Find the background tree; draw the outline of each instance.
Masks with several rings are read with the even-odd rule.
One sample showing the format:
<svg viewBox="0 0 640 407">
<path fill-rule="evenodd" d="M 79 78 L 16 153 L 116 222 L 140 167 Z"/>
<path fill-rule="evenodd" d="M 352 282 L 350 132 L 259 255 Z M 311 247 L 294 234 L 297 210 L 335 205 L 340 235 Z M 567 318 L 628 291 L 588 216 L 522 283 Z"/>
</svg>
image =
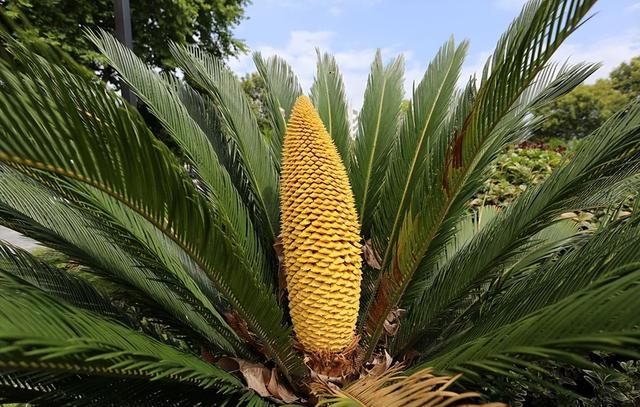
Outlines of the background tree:
<svg viewBox="0 0 640 407">
<path fill-rule="evenodd" d="M 250 0 L 137 0 L 131 2 L 131 13 L 134 47 L 134 51 L 146 62 L 165 71 L 172 71 L 175 65 L 168 48 L 168 43 L 191 44 L 196 43 L 208 52 L 219 57 L 234 55 L 245 49 L 245 44 L 234 36 L 232 30 L 244 17 L 244 8 Z M 65 51 L 76 61 L 99 73 L 102 79 L 113 82 L 114 70 L 102 63 L 101 56 L 83 34 L 85 28 L 95 29 L 99 27 L 114 33 L 114 13 L 112 0 L 81 1 L 77 0 L 0 0 L 0 19 L 5 28 L 28 44 L 36 42 L 40 39 Z"/>
<path fill-rule="evenodd" d="M 612 87 L 612 82 L 606 79 L 601 79 L 592 85 L 579 85 L 572 92 L 537 110 L 537 113 L 548 117 L 536 132 L 536 136 L 541 138 L 556 137 L 567 139 L 584 137 L 596 129 L 608 118 L 628 102 L 628 97 Z"/>
<path fill-rule="evenodd" d="M 628 63 L 623 63 L 610 74 L 612 84 L 613 88 L 633 98 L 640 96 L 640 56 L 636 56 Z"/>
<path fill-rule="evenodd" d="M 259 126 L 263 133 L 269 131 L 270 125 L 268 117 L 268 103 L 267 105 L 268 92 L 263 77 L 256 72 L 245 74 L 241 79 L 241 86 L 248 99 L 249 104 L 253 112 L 256 116 Z"/>
</svg>

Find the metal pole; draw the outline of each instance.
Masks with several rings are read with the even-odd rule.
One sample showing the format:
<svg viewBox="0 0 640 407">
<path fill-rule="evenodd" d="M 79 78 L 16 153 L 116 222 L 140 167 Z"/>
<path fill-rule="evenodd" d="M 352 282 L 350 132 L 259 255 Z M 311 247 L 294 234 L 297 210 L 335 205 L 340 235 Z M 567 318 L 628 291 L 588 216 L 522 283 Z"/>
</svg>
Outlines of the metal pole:
<svg viewBox="0 0 640 407">
<path fill-rule="evenodd" d="M 122 44 L 129 49 L 133 49 L 132 37 L 131 20 L 130 5 L 129 0 L 114 0 L 115 21 L 116 33 L 117 37 Z M 121 87 L 122 97 L 135 107 L 136 105 L 137 99 L 125 82 L 121 81 L 120 85 Z"/>
</svg>

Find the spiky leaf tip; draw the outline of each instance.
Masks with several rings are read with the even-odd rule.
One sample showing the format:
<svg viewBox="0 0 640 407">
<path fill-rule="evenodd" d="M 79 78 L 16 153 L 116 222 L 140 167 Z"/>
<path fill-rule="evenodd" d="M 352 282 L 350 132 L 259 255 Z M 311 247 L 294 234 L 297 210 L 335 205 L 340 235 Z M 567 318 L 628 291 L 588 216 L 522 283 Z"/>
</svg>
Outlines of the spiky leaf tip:
<svg viewBox="0 0 640 407">
<path fill-rule="evenodd" d="M 306 352 L 340 352 L 353 341 L 359 304 L 361 275 L 361 260 L 360 227 L 353 197 L 345 167 L 331 138 L 309 98 L 301 95 L 295 104 L 285 133 L 281 185 L 281 219 L 289 306 L 295 332 Z"/>
</svg>

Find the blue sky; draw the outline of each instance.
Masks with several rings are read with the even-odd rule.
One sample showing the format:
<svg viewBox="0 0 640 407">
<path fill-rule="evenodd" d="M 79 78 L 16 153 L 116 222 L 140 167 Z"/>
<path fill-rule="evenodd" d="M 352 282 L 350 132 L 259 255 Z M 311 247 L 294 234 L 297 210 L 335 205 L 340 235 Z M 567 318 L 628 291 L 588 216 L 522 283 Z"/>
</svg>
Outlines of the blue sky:
<svg viewBox="0 0 640 407">
<path fill-rule="evenodd" d="M 376 49 L 381 48 L 386 61 L 402 52 L 406 61 L 406 88 L 410 89 L 412 81 L 420 79 L 430 59 L 451 34 L 458 41 L 470 39 L 470 47 L 463 73 L 464 78 L 480 70 L 500 35 L 522 7 L 524 0 L 451 0 L 447 1 L 425 0 L 254 0 L 246 10 L 247 19 L 236 28 L 236 35 L 246 41 L 251 51 L 261 51 L 264 55 L 279 54 L 294 67 L 306 91 L 313 80 L 315 69 L 315 47 L 334 53 L 343 74 L 350 104 L 357 109 L 361 103 L 370 64 Z M 640 54 L 640 0 L 600 0 L 592 10 L 593 18 L 568 39 L 555 56 L 559 60 L 602 62 L 604 66 L 590 80 L 604 76 L 621 62 Z M 230 65 L 239 75 L 254 70 L 250 55 L 228 61 Z"/>
</svg>

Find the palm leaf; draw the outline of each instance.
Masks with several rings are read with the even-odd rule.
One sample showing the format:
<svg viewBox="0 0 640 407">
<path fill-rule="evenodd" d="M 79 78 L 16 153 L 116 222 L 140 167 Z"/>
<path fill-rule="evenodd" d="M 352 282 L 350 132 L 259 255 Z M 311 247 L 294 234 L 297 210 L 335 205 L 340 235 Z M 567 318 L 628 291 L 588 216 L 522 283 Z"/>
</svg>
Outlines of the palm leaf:
<svg viewBox="0 0 640 407">
<path fill-rule="evenodd" d="M 192 384 L 204 388 L 214 387 L 229 392 L 242 392 L 246 391 L 239 380 L 228 373 L 191 355 L 183 353 L 139 333 L 91 312 L 80 309 L 56 300 L 25 281 L 0 270 L 0 350 L 0 368 L 4 370 L 28 366 L 30 371 L 61 372 L 121 377 L 142 378 L 149 380 L 166 380 Z"/>
<path fill-rule="evenodd" d="M 23 280 L 49 294 L 77 307 L 91 311 L 112 319 L 122 319 L 121 313 L 100 293 L 91 285 L 83 279 L 52 267 L 38 260 L 27 252 L 5 242 L 0 241 L 0 267 L 4 272 Z"/>
<path fill-rule="evenodd" d="M 612 271 L 618 278 L 601 278 L 590 286 L 518 320 L 477 339 L 434 357 L 419 365 L 415 369 L 432 366 L 438 370 L 464 371 L 467 380 L 481 380 L 480 373 L 484 372 L 513 377 L 526 377 L 525 368 L 533 366 L 526 360 L 543 358 L 562 361 L 592 369 L 592 364 L 580 355 L 592 350 L 600 350 L 619 353 L 635 358 L 640 357 L 638 353 L 630 350 L 630 346 L 640 345 L 639 316 L 636 309 L 640 304 L 638 292 L 638 281 L 640 271 L 638 263 L 631 263 L 623 268 Z"/>
<path fill-rule="evenodd" d="M 372 65 L 365 94 L 363 105 L 358 118 L 358 132 L 354 144 L 350 170 L 351 181 L 357 209 L 362 226 L 362 233 L 367 239 L 370 235 L 371 218 L 377 202 L 389 159 L 389 155 L 399 127 L 403 94 L 403 80 L 404 64 L 401 56 L 387 66 L 383 66 L 381 53 L 379 49 Z"/>
<path fill-rule="evenodd" d="M 412 348 L 432 353 L 445 348 L 450 348 L 479 329 L 484 331 L 484 326 L 477 322 L 493 312 L 489 310 L 495 296 L 501 296 L 501 290 L 546 266 L 568 251 L 580 246 L 585 241 L 585 236 L 579 232 L 578 225 L 569 219 L 552 224 L 535 235 L 527 243 L 525 248 L 514 256 L 514 262 L 501 270 L 500 274 L 494 279 L 470 288 L 468 292 L 454 301 L 433 318 L 429 326 L 420 325 L 425 321 L 413 311 L 403 323 L 391 342 L 391 354 L 398 355 L 407 350 L 407 343 L 411 344 Z M 457 255 L 457 251 L 464 249 L 466 244 L 490 222 L 473 226 L 478 229 L 467 235 L 460 239 L 456 236 L 446 249 L 445 254 L 436 267 L 435 274 Z M 417 324 L 409 328 L 405 326 L 412 323 Z M 427 285 L 424 290 L 428 291 L 432 288 Z"/>
<path fill-rule="evenodd" d="M 0 73 L 4 87 L 0 93 L 0 103 L 3 113 L 0 117 L 0 161 L 30 167 L 79 181 L 112 198 L 144 218 L 181 248 L 210 277 L 216 288 L 247 323 L 265 347 L 267 354 L 288 374 L 302 370 L 289 342 L 290 329 L 282 325 L 283 316 L 274 295 L 252 277 L 252 271 L 244 269 L 236 251 L 226 238 L 215 214 L 165 146 L 158 142 L 143 124 L 139 116 L 101 86 L 87 83 L 56 66 L 41 62 L 46 80 L 15 75 L 8 66 L 3 66 Z"/>
<path fill-rule="evenodd" d="M 296 99 L 302 94 L 302 89 L 296 76 L 289 65 L 284 60 L 277 56 L 272 56 L 265 61 L 260 53 L 257 52 L 253 54 L 253 59 L 259 74 L 263 78 L 267 92 L 267 101 L 270 122 L 273 132 L 271 140 L 271 148 L 273 152 L 275 166 L 280 169 L 280 164 L 282 152 L 283 139 L 286 129 L 286 121 L 290 114 Z"/>
<path fill-rule="evenodd" d="M 150 306 L 156 316 L 163 310 L 175 320 L 196 331 L 212 346 L 233 354 L 247 355 L 246 348 L 203 293 L 191 285 L 192 291 L 177 289 L 185 283 L 178 284 L 167 276 L 173 274 L 169 258 L 153 260 L 152 255 L 142 248 L 130 251 L 140 245 L 121 231 L 109 226 L 104 218 L 98 220 L 71 205 L 69 201 L 8 168 L 0 168 L 0 217 L 3 223 L 30 237 L 62 252 L 121 287 L 126 285 L 131 298 L 137 298 Z M 164 251 L 167 255 L 170 247 L 164 246 Z"/>
<path fill-rule="evenodd" d="M 370 336 L 367 355 L 371 353 L 382 333 L 382 327 L 388 313 L 396 304 L 435 239 L 436 247 L 442 247 L 442 234 L 450 230 L 463 213 L 463 198 L 473 193 L 473 183 L 466 183 L 469 177 L 477 179 L 484 171 L 498 147 L 512 132 L 502 130 L 500 124 L 509 119 L 512 106 L 517 103 L 547 63 L 553 53 L 567 36 L 577 28 L 594 1 L 559 0 L 542 2 L 531 0 L 499 42 L 493 56 L 485 67 L 482 83 L 475 97 L 462 99 L 472 100 L 472 104 L 459 110 L 466 113 L 459 127 L 445 127 L 430 145 L 434 148 L 428 155 L 430 159 L 426 174 L 410 199 L 403 192 L 382 194 L 378 229 L 374 229 L 374 243 L 383 260 L 383 275 L 373 307 L 367 330 Z M 390 184 L 405 184 L 392 176 Z M 404 158 L 398 161 L 411 163 L 418 161 Z M 397 201 L 399 195 L 400 204 L 388 205 Z M 494 153 L 485 155 L 486 150 Z M 394 174 L 392 167 L 388 173 Z"/>
<path fill-rule="evenodd" d="M 195 47 L 186 47 L 170 44 L 171 52 L 187 76 L 208 94 L 214 102 L 230 147 L 233 151 L 234 162 L 241 169 L 244 181 L 252 192 L 255 206 L 263 217 L 265 230 L 269 230 L 274 242 L 279 230 L 278 206 L 279 179 L 269 146 L 261 134 L 254 115 L 236 77 L 221 61 Z"/>
<path fill-rule="evenodd" d="M 349 169 L 351 147 L 352 141 L 350 133 L 348 106 L 342 77 L 334 57 L 327 53 L 323 54 L 317 49 L 317 68 L 316 77 L 311 89 L 311 98 L 316 109 L 323 123 L 334 142 L 342 159 L 343 164 Z"/>
<path fill-rule="evenodd" d="M 411 321 L 414 327 L 414 335 L 431 325 L 431 320 L 472 288 L 494 277 L 520 253 L 526 249 L 530 238 L 544 228 L 562 213 L 569 210 L 605 207 L 626 197 L 638 184 L 637 180 L 626 178 L 640 171 L 640 105 L 636 104 L 612 118 L 588 138 L 570 162 L 556 170 L 545 182 L 525 192 L 461 249 L 447 264 L 432 275 L 428 283 L 429 288 L 416 307 Z"/>
<path fill-rule="evenodd" d="M 109 63 L 116 69 L 137 95 L 160 121 L 171 136 L 183 149 L 206 188 L 210 193 L 210 198 L 218 216 L 224 223 L 226 233 L 247 262 L 246 269 L 254 271 L 267 283 L 273 279 L 267 264 L 265 252 L 261 245 L 247 211 L 238 192 L 232 183 L 229 175 L 219 161 L 211 143 L 196 121 L 190 115 L 181 101 L 179 94 L 148 66 L 108 33 L 101 31 L 97 33 L 89 33 L 89 38 L 108 59 Z"/>
<path fill-rule="evenodd" d="M 205 389 L 181 383 L 173 383 L 161 380 L 154 382 L 129 377 L 125 379 L 100 376 L 83 375 L 54 372 L 31 372 L 8 371 L 0 373 L 0 403 L 26 403 L 30 406 L 45 406 L 88 407 L 98 405 L 112 405 L 138 407 L 149 407 L 165 405 L 190 407 L 204 405 L 203 400 L 216 400 L 216 403 L 234 405 L 249 404 L 253 400 L 259 399 L 258 395 L 242 394 L 224 394 L 214 389 Z M 258 405 L 268 405 L 265 400 Z"/>
<path fill-rule="evenodd" d="M 411 275 L 397 269 L 395 264 L 391 271 L 392 246 L 404 221 L 405 210 L 411 197 L 410 192 L 415 186 L 425 162 L 425 156 L 430 140 L 446 118 L 466 50 L 466 42 L 456 48 L 451 38 L 440 50 L 429 66 L 424 77 L 414 92 L 407 117 L 403 123 L 400 133 L 389 158 L 389 165 L 380 196 L 380 202 L 374 215 L 373 234 L 374 250 L 381 254 L 384 278 L 368 313 L 367 332 L 373 339 L 370 345 L 374 346 L 382 331 L 383 321 L 396 303 Z"/>
<path fill-rule="evenodd" d="M 551 305 L 580 290 L 589 287 L 593 282 L 605 277 L 615 277 L 615 271 L 628 264 L 640 262 L 640 253 L 636 249 L 640 243 L 640 231 L 638 219 L 628 221 L 614 222 L 588 239 L 584 244 L 558 259 L 544 262 L 536 268 L 521 274 L 509 275 L 488 301 L 484 304 L 485 310 L 476 320 L 472 329 L 459 336 L 458 341 L 469 341 L 498 329 L 504 325 L 514 322 L 546 306 Z M 448 349 L 452 348 L 455 344 L 449 344 Z M 526 297 L 527 301 L 522 300 Z"/>
<path fill-rule="evenodd" d="M 480 187 L 488 175 L 486 169 L 500 151 L 508 144 L 522 141 L 539 122 L 530 118 L 529 111 L 567 93 L 594 72 L 598 65 L 579 64 L 571 67 L 562 66 L 558 71 L 557 65 L 552 64 L 541 71 L 534 83 L 525 90 L 518 100 L 493 131 L 494 142 L 480 153 L 476 169 L 469 175 L 439 227 L 434 240 L 429 243 L 429 247 L 403 297 L 402 307 L 410 308 L 420 301 L 425 291 L 425 287 L 433 273 L 433 268 L 440 260 L 442 253 L 451 239 L 457 240 L 455 226 L 466 212 L 468 202 Z M 474 100 L 472 86 L 468 86 L 466 91 L 460 96 L 461 105 L 451 116 L 449 125 L 444 127 L 461 128 Z M 431 175 L 434 183 L 444 175 L 439 166 Z M 433 157 L 441 157 L 447 152 L 439 147 L 440 154 Z M 443 193 L 435 189 L 435 194 Z"/>
</svg>

